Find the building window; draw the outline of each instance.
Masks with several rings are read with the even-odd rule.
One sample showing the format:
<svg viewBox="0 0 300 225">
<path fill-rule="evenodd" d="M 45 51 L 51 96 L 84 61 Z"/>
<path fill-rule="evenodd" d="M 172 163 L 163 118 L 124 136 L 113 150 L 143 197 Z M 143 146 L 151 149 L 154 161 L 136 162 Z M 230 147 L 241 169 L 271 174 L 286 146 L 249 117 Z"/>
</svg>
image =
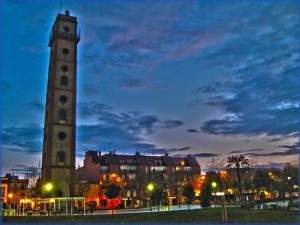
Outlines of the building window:
<svg viewBox="0 0 300 225">
<path fill-rule="evenodd" d="M 69 53 L 69 49 L 67 48 L 63 48 L 62 50 L 63 54 L 67 55 Z"/>
<path fill-rule="evenodd" d="M 128 179 L 131 180 L 135 180 L 136 178 L 136 174 L 128 174 Z"/>
<path fill-rule="evenodd" d="M 61 86 L 67 86 L 68 84 L 68 78 L 65 76 L 61 76 L 60 83 L 61 81 Z"/>
<path fill-rule="evenodd" d="M 65 163 L 66 157 L 66 155 L 64 151 L 59 151 L 57 154 L 57 162 L 60 163 Z"/>
<path fill-rule="evenodd" d="M 67 102 L 67 96 L 63 95 L 59 97 L 60 102 L 63 103 L 63 104 Z"/>
<path fill-rule="evenodd" d="M 60 109 L 59 112 L 59 123 L 66 123 L 67 118 L 67 114 L 66 110 L 62 109 Z"/>
<path fill-rule="evenodd" d="M 67 72 L 68 70 L 68 66 L 67 65 L 63 65 L 61 68 L 63 72 Z"/>
<path fill-rule="evenodd" d="M 100 166 L 100 171 L 103 172 L 108 172 L 108 166 Z"/>
<path fill-rule="evenodd" d="M 58 133 L 58 137 L 62 142 L 66 137 L 67 136 L 65 132 L 61 131 Z"/>
<path fill-rule="evenodd" d="M 71 29 L 67 26 L 65 26 L 64 29 L 65 32 L 69 32 L 70 30 Z"/>
</svg>

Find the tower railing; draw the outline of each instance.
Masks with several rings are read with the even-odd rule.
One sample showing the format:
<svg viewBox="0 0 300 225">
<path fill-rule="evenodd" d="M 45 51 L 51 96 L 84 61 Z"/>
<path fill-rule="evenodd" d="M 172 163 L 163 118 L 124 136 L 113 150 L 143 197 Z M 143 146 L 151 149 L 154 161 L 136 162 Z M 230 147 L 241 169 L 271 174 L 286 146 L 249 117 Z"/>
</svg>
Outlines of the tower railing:
<svg viewBox="0 0 300 225">
<path fill-rule="evenodd" d="M 78 41 L 80 38 L 80 28 L 77 33 L 78 34 L 73 34 L 65 32 L 55 30 L 51 30 L 49 37 L 49 43 L 50 43 L 53 37 L 54 36 L 55 36 L 68 39 L 72 39 L 76 38 Z"/>
</svg>

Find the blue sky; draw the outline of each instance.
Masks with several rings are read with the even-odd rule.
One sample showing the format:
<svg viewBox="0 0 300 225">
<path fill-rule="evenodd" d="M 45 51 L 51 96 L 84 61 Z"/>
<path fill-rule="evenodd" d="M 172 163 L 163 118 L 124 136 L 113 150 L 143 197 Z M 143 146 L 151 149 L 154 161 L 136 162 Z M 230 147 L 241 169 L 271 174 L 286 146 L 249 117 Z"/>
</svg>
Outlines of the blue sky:
<svg viewBox="0 0 300 225">
<path fill-rule="evenodd" d="M 287 162 L 298 163 L 299 97 L 299 36 L 298 1 L 159 1 L 138 1 L 62 0 L 61 11 L 70 10 L 70 14 L 77 17 L 81 31 L 81 39 L 78 45 L 77 136 L 77 165 L 81 165 L 85 150 L 100 150 L 104 153 L 113 150 L 120 154 L 134 153 L 138 150 L 143 154 L 195 155 L 204 170 L 208 161 L 214 158 L 222 159 L 233 154 L 244 154 L 262 166 L 278 167 Z M 22 174 L 29 167 L 37 164 L 41 159 L 47 74 L 49 55 L 48 39 L 53 23 L 60 8 L 60 0 L 2 0 L 0 4 L 1 9 L 1 66 L 2 122 L 2 173 L 11 172 Z"/>
</svg>

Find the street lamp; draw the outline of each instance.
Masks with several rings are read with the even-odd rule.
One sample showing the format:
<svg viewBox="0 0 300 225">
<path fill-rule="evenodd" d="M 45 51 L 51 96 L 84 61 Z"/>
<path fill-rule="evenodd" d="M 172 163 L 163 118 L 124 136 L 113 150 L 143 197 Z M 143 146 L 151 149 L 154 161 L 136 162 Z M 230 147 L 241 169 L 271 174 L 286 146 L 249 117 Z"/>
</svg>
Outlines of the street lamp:
<svg viewBox="0 0 300 225">
<path fill-rule="evenodd" d="M 149 190 L 150 194 L 150 211 L 152 211 L 152 204 L 151 197 L 151 193 L 154 188 L 153 184 L 151 182 L 149 185 L 148 183 L 147 189 Z"/>
<path fill-rule="evenodd" d="M 12 193 L 9 193 L 8 196 L 8 206 L 11 207 L 11 201 L 13 200 L 11 200 L 13 196 Z"/>
<path fill-rule="evenodd" d="M 290 201 L 289 208 L 293 207 L 292 206 L 293 199 L 292 196 L 292 188 L 291 177 L 289 177 L 291 176 L 287 177 L 289 186 L 290 188 Z"/>
<path fill-rule="evenodd" d="M 53 184 L 49 182 L 50 183 L 46 183 L 44 186 L 45 191 L 47 194 L 47 196 L 48 194 L 50 198 L 51 196 L 51 192 L 53 188 Z"/>
<path fill-rule="evenodd" d="M 48 183 L 45 185 L 45 189 L 49 192 L 52 190 L 53 186 L 53 184 L 52 183 Z"/>
<path fill-rule="evenodd" d="M 216 189 L 217 183 L 216 182 L 212 182 L 212 186 L 214 191 L 214 195 L 215 205 L 216 208 Z"/>
</svg>

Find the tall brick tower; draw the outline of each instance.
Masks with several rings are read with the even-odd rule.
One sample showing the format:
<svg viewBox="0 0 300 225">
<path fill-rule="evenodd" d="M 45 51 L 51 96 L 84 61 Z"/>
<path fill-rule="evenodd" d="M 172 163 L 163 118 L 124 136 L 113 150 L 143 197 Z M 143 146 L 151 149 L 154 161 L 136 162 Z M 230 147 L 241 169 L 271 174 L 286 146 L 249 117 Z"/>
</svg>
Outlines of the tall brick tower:
<svg viewBox="0 0 300 225">
<path fill-rule="evenodd" d="M 42 164 L 42 186 L 49 182 L 59 186 L 64 196 L 74 196 L 75 155 L 76 143 L 76 93 L 77 71 L 77 45 L 80 39 L 77 24 L 77 18 L 69 15 L 69 11 L 65 11 L 65 14 L 58 14 L 55 21 L 49 37 L 50 56 L 48 74 L 48 82 L 46 100 L 43 149 Z M 43 192 L 45 191 L 43 187 Z"/>
</svg>

